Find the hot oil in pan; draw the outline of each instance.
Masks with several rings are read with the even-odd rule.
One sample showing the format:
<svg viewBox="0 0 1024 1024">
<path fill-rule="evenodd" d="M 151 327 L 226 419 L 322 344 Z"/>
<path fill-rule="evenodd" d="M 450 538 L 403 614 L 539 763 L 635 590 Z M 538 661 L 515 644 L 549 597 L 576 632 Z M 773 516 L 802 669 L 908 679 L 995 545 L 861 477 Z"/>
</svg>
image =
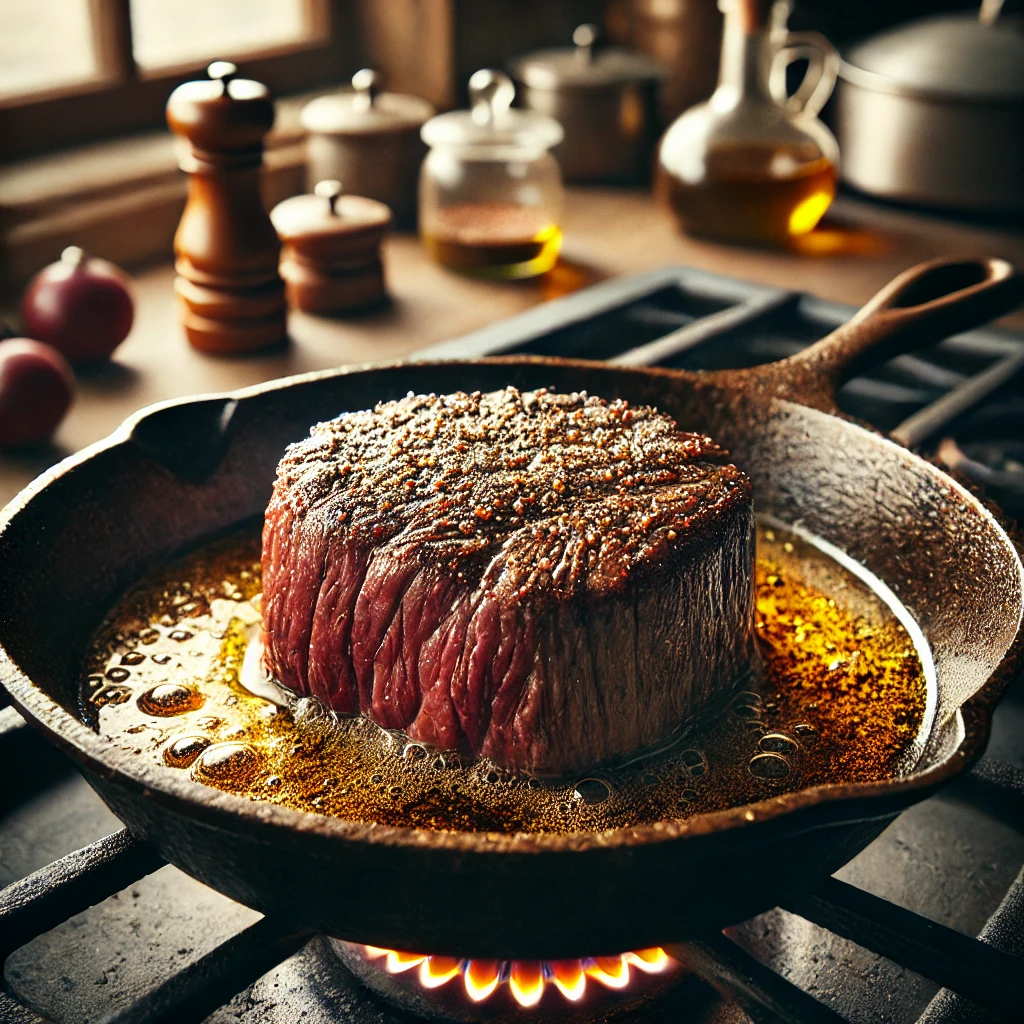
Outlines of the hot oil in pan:
<svg viewBox="0 0 1024 1024">
<path fill-rule="evenodd" d="M 82 713 L 101 733 L 152 762 L 214 787 L 310 811 L 361 821 L 436 829 L 502 831 L 590 831 L 655 822 L 745 804 L 816 784 L 881 780 L 911 769 L 926 731 L 927 676 L 913 640 L 887 604 L 852 572 L 794 534 L 762 527 L 758 531 L 757 626 L 766 656 L 764 678 L 736 695 L 727 709 L 667 749 L 615 769 L 559 782 L 510 773 L 487 761 L 465 763 L 456 755 L 432 750 L 357 718 L 338 722 L 307 700 L 286 708 L 252 693 L 239 682 L 246 648 L 259 629 L 260 537 L 255 527 L 209 545 L 153 575 L 123 599 L 95 640 L 82 686 Z"/>
</svg>

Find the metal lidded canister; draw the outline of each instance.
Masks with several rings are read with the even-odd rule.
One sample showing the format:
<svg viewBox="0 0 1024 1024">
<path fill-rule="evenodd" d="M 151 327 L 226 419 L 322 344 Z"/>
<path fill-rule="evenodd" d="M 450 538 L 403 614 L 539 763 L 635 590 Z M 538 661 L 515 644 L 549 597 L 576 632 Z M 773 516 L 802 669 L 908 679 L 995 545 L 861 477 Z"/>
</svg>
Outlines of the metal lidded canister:
<svg viewBox="0 0 1024 1024">
<path fill-rule="evenodd" d="M 364 68 L 353 76 L 352 88 L 314 99 L 303 108 L 300 117 L 302 125 L 309 133 L 307 143 L 308 184 L 311 190 L 320 180 L 335 179 L 343 181 L 348 192 L 377 200 L 389 205 L 397 225 L 407 227 L 415 225 L 418 172 L 427 149 L 420 138 L 420 128 L 437 112 L 430 103 L 416 96 L 381 91 L 382 80 L 379 73 Z"/>
<path fill-rule="evenodd" d="M 621 48 L 603 46 L 598 26 L 581 24 L 573 34 L 574 47 L 535 51 L 510 61 L 510 71 L 518 83 L 522 106 L 554 117 L 564 127 L 565 139 L 554 151 L 566 179 L 577 181 L 634 181 L 650 175 L 652 150 L 658 134 L 657 97 L 659 84 L 668 72 L 652 58 Z"/>
</svg>

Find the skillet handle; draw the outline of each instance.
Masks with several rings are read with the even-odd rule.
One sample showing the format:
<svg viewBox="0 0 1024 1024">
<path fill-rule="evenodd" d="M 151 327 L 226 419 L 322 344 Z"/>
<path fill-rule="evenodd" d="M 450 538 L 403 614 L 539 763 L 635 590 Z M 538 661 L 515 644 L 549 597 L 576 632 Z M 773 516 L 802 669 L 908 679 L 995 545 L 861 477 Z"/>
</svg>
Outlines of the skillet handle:
<svg viewBox="0 0 1024 1024">
<path fill-rule="evenodd" d="M 916 265 L 898 276 L 871 299 L 852 319 L 812 346 L 773 365 L 773 376 L 781 391 L 796 401 L 819 408 L 835 410 L 835 394 L 844 382 L 862 369 L 983 324 L 1016 308 L 1024 299 L 1024 280 L 1010 263 L 998 258 L 979 259 L 942 257 Z"/>
</svg>

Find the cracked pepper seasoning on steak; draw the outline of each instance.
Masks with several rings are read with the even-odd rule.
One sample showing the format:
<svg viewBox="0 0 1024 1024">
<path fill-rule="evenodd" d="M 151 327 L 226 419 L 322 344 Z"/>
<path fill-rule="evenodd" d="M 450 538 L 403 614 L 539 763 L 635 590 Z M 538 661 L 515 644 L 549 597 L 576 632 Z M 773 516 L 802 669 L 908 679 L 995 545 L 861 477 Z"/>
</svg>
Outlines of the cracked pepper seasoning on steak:
<svg viewBox="0 0 1024 1024">
<path fill-rule="evenodd" d="M 664 740 L 727 692 L 756 660 L 753 618 L 754 525 L 750 482 L 708 437 L 679 431 L 674 421 L 651 408 L 589 396 L 509 389 L 485 394 L 413 395 L 319 424 L 281 460 L 263 531 L 263 611 L 266 668 L 296 694 L 317 697 L 340 715 L 360 714 L 427 744 L 489 758 L 509 768 L 558 775 L 617 760 Z"/>
</svg>

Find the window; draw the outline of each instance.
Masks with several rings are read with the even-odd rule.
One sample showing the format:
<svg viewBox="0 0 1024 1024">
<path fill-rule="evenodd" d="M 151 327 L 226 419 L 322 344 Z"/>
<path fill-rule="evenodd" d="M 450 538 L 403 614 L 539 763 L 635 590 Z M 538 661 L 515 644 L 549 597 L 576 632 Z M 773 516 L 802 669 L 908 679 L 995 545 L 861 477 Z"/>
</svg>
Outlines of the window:
<svg viewBox="0 0 1024 1024">
<path fill-rule="evenodd" d="M 167 95 L 178 83 L 196 75 L 213 59 L 231 59 L 241 64 L 243 74 L 265 82 L 276 95 L 338 81 L 355 68 L 352 34 L 340 31 L 346 22 L 351 26 L 351 0 L 1 0 L 0 5 L 0 159 L 10 159 L 81 142 L 107 138 L 162 123 Z"/>
<path fill-rule="evenodd" d="M 0 6 L 0 96 L 11 96 L 88 81 L 98 74 L 93 43 L 88 0 L 37 0 L 33 3 L 15 0 Z"/>
<path fill-rule="evenodd" d="M 314 31 L 309 5 L 299 0 L 189 0 L 130 0 L 133 54 L 136 65 L 144 72 L 209 60 L 211 55 L 223 52 L 247 53 L 277 46 L 293 46 L 307 42 Z"/>
</svg>

